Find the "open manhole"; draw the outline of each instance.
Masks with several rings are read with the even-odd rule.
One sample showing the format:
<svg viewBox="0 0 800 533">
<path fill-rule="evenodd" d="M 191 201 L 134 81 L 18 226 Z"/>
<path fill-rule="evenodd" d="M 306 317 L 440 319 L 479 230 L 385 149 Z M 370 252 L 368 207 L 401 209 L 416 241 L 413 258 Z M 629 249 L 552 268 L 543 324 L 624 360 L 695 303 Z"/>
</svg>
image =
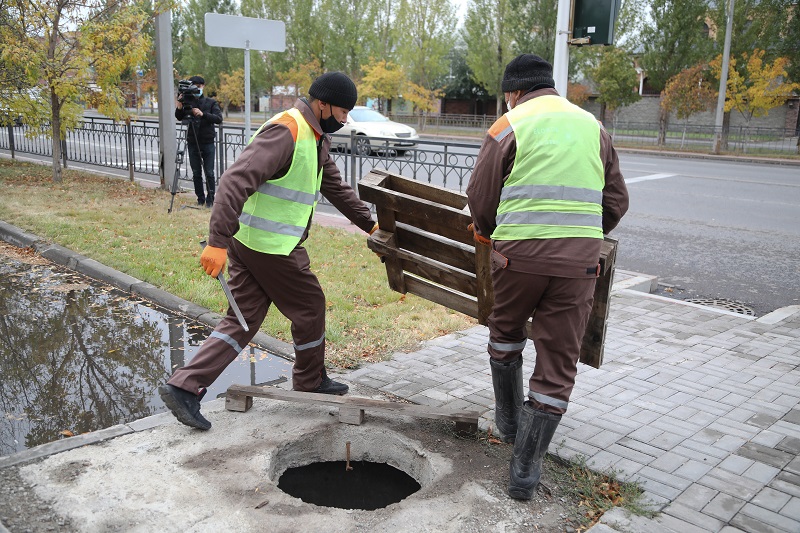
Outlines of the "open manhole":
<svg viewBox="0 0 800 533">
<path fill-rule="evenodd" d="M 345 509 L 376 510 L 401 501 L 419 490 L 420 484 L 413 478 L 404 472 L 388 464 L 363 461 L 330 461 L 316 463 L 287 469 L 279 479 L 278 488 L 290 495 L 315 505 Z"/>
<path fill-rule="evenodd" d="M 416 443 L 393 431 L 373 428 L 366 432 L 361 426 L 334 426 L 285 444 L 273 452 L 268 469 L 268 475 L 278 488 L 289 495 L 315 505 L 345 509 L 375 510 L 399 502 L 415 493 L 434 479 L 434 469 L 427 453 Z"/>
<path fill-rule="evenodd" d="M 744 315 L 749 316 L 755 316 L 755 313 L 753 309 L 739 302 L 722 298 L 692 298 L 684 300 L 688 302 L 711 307 L 722 309 Z"/>
</svg>

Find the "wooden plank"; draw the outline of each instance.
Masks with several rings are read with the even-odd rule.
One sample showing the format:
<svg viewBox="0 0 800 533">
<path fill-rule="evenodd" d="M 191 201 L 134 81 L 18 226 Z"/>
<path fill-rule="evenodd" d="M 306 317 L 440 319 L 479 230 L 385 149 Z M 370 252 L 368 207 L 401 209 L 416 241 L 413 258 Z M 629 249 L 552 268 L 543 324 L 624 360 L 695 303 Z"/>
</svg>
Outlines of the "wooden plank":
<svg viewBox="0 0 800 533">
<path fill-rule="evenodd" d="M 607 323 L 610 305 L 611 291 L 615 269 L 617 241 L 607 237 L 603 244 L 603 251 L 601 265 L 601 274 L 596 281 L 593 305 L 582 342 L 579 361 L 595 368 L 600 368 L 603 361 L 604 351 L 604 343 L 607 327 Z"/>
<path fill-rule="evenodd" d="M 410 219 L 420 219 L 445 229 L 455 229 L 460 240 L 439 231 L 431 231 L 460 241 L 469 235 L 467 227 L 471 221 L 471 217 L 462 211 L 427 200 L 421 199 L 379 187 L 364 187 L 360 189 L 362 200 L 373 203 L 379 208 L 394 212 L 396 220 L 406 222 Z M 379 214 L 379 225 L 388 232 L 393 230 L 383 225 Z M 412 226 L 421 227 L 418 223 L 409 222 Z"/>
<path fill-rule="evenodd" d="M 436 234 L 448 239 L 462 243 L 466 245 L 473 245 L 473 234 L 466 229 L 471 222 L 471 217 L 463 213 L 458 213 L 453 216 L 451 221 L 444 225 L 441 220 L 418 216 L 414 213 L 396 212 L 395 215 L 397 222 L 409 225 L 430 233 Z"/>
<path fill-rule="evenodd" d="M 428 300 L 439 304 L 477 319 L 477 299 L 475 298 L 432 283 L 420 278 L 408 275 L 405 279 L 407 291 Z"/>
<path fill-rule="evenodd" d="M 226 395 L 265 398 L 277 400 L 337 406 L 344 409 L 356 408 L 372 411 L 389 412 L 407 416 L 444 420 L 467 424 L 474 424 L 477 430 L 477 424 L 480 412 L 460 410 L 444 407 L 437 407 L 403 403 L 348 396 L 339 396 L 315 393 L 291 391 L 267 386 L 254 386 L 233 384 L 228 389 Z"/>
<path fill-rule="evenodd" d="M 491 313 L 494 301 L 493 287 L 491 275 L 491 246 L 483 244 L 475 243 L 475 250 L 476 293 L 478 306 L 477 314 L 478 322 L 486 326 L 488 318 Z"/>
<path fill-rule="evenodd" d="M 402 223 L 397 223 L 395 235 L 399 247 L 430 258 L 468 272 L 475 272 L 475 250 L 473 246 L 432 233 L 427 232 L 412 226 Z"/>
<path fill-rule="evenodd" d="M 476 282 L 475 275 L 469 272 L 454 268 L 421 255 L 402 249 L 395 248 L 393 239 L 387 237 L 388 233 L 380 230 L 368 237 L 367 242 L 369 249 L 380 254 L 387 259 L 387 263 L 391 260 L 398 260 L 404 273 L 404 284 L 405 280 L 405 273 L 411 273 L 434 282 L 438 284 L 472 296 L 476 296 Z"/>
<path fill-rule="evenodd" d="M 225 404 L 226 410 L 240 412 L 247 412 L 252 406 L 252 397 L 245 396 L 231 393 L 232 394 L 226 394 L 226 400 Z"/>
<path fill-rule="evenodd" d="M 383 179 L 383 187 L 388 188 L 396 192 L 427 200 L 441 204 L 460 210 L 467 206 L 468 200 L 466 194 L 432 184 L 427 183 L 405 177 L 401 175 L 384 170 L 378 169 L 371 171 Z"/>
<path fill-rule="evenodd" d="M 360 425 L 363 423 L 365 411 L 358 407 L 349 407 L 341 406 L 339 409 L 339 422 L 346 423 L 354 425 Z"/>
<path fill-rule="evenodd" d="M 372 234 L 378 239 L 385 239 L 387 245 L 396 248 L 397 244 L 395 240 L 394 233 L 396 230 L 394 213 L 390 210 L 379 207 L 377 209 L 379 228 L 381 228 Z M 406 293 L 403 270 L 400 260 L 396 257 L 384 258 L 389 285 L 391 289 L 402 294 Z"/>
</svg>

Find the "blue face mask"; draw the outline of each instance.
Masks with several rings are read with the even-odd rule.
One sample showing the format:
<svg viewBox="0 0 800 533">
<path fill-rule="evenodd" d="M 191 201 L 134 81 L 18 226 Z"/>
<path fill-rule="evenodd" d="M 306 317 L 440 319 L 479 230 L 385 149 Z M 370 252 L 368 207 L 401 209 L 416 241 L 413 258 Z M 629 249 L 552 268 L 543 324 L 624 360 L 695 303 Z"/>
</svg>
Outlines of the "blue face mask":
<svg viewBox="0 0 800 533">
<path fill-rule="evenodd" d="M 198 96 L 202 96 L 203 94 L 203 88 L 199 88 L 199 92 Z"/>
</svg>

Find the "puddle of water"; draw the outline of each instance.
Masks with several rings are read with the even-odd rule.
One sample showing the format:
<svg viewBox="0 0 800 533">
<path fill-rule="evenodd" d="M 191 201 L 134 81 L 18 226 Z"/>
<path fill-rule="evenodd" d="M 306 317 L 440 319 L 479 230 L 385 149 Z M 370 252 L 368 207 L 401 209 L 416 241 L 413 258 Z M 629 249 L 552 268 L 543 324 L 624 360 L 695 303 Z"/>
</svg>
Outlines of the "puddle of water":
<svg viewBox="0 0 800 533">
<path fill-rule="evenodd" d="M 165 382 L 175 369 L 188 363 L 213 329 L 207 326 L 173 314 L 166 310 L 36 257 L 3 246 L 0 250 L 0 457 L 63 438 L 128 422 L 167 410 L 157 394 L 157 387 Z M 206 399 L 213 399 L 224 393 L 230 384 L 259 384 L 291 376 L 292 362 L 249 346 L 225 371 L 209 389 Z"/>
</svg>

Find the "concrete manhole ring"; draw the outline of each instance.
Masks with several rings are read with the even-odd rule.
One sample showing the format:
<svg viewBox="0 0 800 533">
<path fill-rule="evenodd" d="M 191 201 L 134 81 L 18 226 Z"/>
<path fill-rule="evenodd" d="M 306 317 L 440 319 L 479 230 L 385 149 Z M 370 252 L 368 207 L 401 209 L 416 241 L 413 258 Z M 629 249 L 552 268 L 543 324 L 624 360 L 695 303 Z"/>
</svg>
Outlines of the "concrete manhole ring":
<svg viewBox="0 0 800 533">
<path fill-rule="evenodd" d="M 281 477 L 288 471 L 311 465 L 321 466 L 326 463 L 343 462 L 348 458 L 354 464 L 361 463 L 389 465 L 416 481 L 421 491 L 450 470 L 448 460 L 425 450 L 422 444 L 394 431 L 384 428 L 338 424 L 305 434 L 293 440 L 283 443 L 269 455 L 266 470 L 267 477 L 280 488 Z M 315 484 L 315 479 L 308 479 L 307 484 Z M 290 496 L 299 497 L 288 492 Z M 303 501 L 311 501 L 303 497 Z"/>
<path fill-rule="evenodd" d="M 723 298 L 691 298 L 684 301 L 701 305 L 722 309 L 744 315 L 749 316 L 755 316 L 755 311 L 751 308 L 739 302 Z"/>
</svg>

